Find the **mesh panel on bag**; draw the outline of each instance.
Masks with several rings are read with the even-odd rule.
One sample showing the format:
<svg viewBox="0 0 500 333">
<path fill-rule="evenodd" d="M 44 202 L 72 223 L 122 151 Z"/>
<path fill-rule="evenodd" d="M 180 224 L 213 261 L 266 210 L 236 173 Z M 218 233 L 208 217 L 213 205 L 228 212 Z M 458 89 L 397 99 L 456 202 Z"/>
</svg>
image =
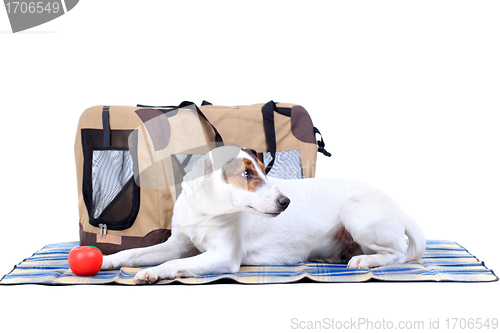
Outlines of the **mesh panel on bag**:
<svg viewBox="0 0 500 333">
<path fill-rule="evenodd" d="M 272 167 L 267 176 L 276 178 L 287 179 L 302 179 L 303 177 L 302 167 L 300 154 L 300 150 L 293 150 L 289 151 L 276 151 L 275 161 Z M 263 155 L 264 161 L 264 165 L 268 165 L 272 158 L 270 152 L 264 152 Z"/>
<path fill-rule="evenodd" d="M 121 150 L 93 150 L 92 169 L 93 207 L 94 207 L 93 216 L 96 219 L 100 218 L 103 213 L 110 204 L 117 199 L 117 195 L 127 190 L 125 189 L 132 179 L 133 175 L 133 165 L 131 156 L 129 151 Z"/>
</svg>

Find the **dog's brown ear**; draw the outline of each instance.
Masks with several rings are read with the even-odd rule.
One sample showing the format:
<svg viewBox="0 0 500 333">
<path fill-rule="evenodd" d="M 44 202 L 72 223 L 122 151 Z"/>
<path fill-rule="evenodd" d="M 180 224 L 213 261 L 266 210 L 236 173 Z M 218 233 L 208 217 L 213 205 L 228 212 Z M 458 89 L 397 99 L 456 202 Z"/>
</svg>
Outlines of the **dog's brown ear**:
<svg viewBox="0 0 500 333">
<path fill-rule="evenodd" d="M 256 151 L 252 149 L 249 150 L 252 152 L 253 156 L 254 154 L 258 159 L 258 155 Z"/>
<path fill-rule="evenodd" d="M 243 148 L 241 149 L 250 155 L 252 155 L 258 160 L 260 160 L 259 154 L 253 149 L 249 148 Z"/>
</svg>

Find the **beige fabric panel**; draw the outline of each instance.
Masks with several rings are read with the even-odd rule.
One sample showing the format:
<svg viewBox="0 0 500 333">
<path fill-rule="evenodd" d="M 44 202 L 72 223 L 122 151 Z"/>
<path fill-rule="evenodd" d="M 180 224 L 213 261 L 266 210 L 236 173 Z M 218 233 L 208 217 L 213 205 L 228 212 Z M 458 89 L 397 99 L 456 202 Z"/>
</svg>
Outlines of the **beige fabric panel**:
<svg viewBox="0 0 500 333">
<path fill-rule="evenodd" d="M 255 104 L 246 106 L 223 106 L 209 105 L 201 106 L 200 109 L 219 131 L 225 143 L 230 143 L 235 144 L 241 147 L 251 148 L 260 153 L 269 151 L 266 139 L 261 109 L 264 104 Z M 276 135 L 277 149 L 279 151 L 295 150 L 299 149 L 299 145 L 298 141 L 291 133 L 290 117 L 279 114 L 275 112 L 274 115 Z M 296 104 L 284 104 L 280 103 L 276 106 L 283 107 L 290 107 Z M 242 130 L 242 124 L 244 124 L 244 130 Z"/>
<path fill-rule="evenodd" d="M 317 148 L 316 144 L 307 143 L 299 141 L 301 160 L 303 174 L 303 178 L 314 178 L 316 168 Z"/>
<path fill-rule="evenodd" d="M 131 236 L 142 237 L 154 230 L 161 229 L 170 229 L 173 203 L 170 199 L 170 191 L 165 185 L 161 163 L 158 163 L 152 167 L 152 171 L 141 174 L 141 181 L 148 183 L 154 183 L 154 188 L 140 188 L 140 202 L 139 211 L 135 221 L 140 221 L 140 223 L 134 223 L 130 228 L 123 230 L 107 230 L 107 234 L 114 235 Z M 94 106 L 84 111 L 79 121 L 78 130 L 75 142 L 75 153 L 77 172 L 78 204 L 78 208 L 80 213 L 80 222 L 84 231 L 99 234 L 99 228 L 90 225 L 87 209 L 83 197 L 82 187 L 83 179 L 83 155 L 81 137 L 81 129 L 85 128 L 102 129 L 102 116 L 103 106 Z M 114 130 L 120 129 L 129 130 L 137 128 L 145 128 L 139 117 L 135 114 L 135 110 L 140 109 L 136 107 L 118 106 L 110 106 L 110 127 Z M 144 143 L 144 147 L 138 146 L 138 154 L 148 154 L 148 149 L 146 145 L 147 140 L 139 140 L 139 144 Z"/>
<path fill-rule="evenodd" d="M 158 151 L 154 151 L 151 136 L 150 138 L 149 133 L 142 125 L 139 129 L 139 142 L 143 138 L 147 138 L 147 147 L 139 147 L 138 150 L 150 148 L 149 154 L 153 155 L 153 161 L 148 161 L 148 158 L 139 159 L 139 167 L 141 171 L 153 163 L 157 163 L 165 159 L 170 159 L 171 154 L 183 153 L 188 150 L 199 147 L 205 147 L 204 149 L 205 153 L 209 151 L 209 147 L 207 143 L 201 122 L 197 112 L 189 109 L 179 109 L 178 113 L 174 116 L 168 118 L 170 125 L 170 136 L 171 138 L 167 147 Z M 143 154 L 142 156 L 147 156 L 147 154 Z M 189 137 L 189 141 L 185 139 Z"/>
<path fill-rule="evenodd" d="M 141 126 L 142 122 L 139 117 L 135 113 L 136 110 L 141 108 L 126 106 L 109 106 L 110 118 L 110 127 L 113 129 L 132 129 Z M 78 127 L 79 129 L 84 128 L 89 128 L 102 129 L 102 117 L 103 105 L 96 106 L 86 109 L 81 115 Z"/>
</svg>

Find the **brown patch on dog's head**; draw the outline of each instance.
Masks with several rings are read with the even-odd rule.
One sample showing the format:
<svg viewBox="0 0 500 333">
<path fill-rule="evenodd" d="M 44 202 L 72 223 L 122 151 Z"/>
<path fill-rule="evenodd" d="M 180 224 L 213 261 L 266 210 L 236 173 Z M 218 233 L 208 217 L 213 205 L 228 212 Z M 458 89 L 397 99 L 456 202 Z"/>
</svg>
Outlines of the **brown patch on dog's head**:
<svg viewBox="0 0 500 333">
<path fill-rule="evenodd" d="M 226 164 L 222 169 L 222 173 L 223 181 L 226 183 L 246 191 L 255 191 L 259 187 L 265 183 L 265 182 L 258 173 L 256 169 L 254 161 L 247 158 L 235 158 Z M 261 168 L 260 164 L 259 167 L 263 170 L 263 164 Z"/>
<path fill-rule="evenodd" d="M 257 164 L 258 166 L 262 171 L 265 175 L 265 167 L 261 160 L 260 160 L 256 151 L 252 149 L 242 148 L 242 150 L 251 156 Z"/>
</svg>

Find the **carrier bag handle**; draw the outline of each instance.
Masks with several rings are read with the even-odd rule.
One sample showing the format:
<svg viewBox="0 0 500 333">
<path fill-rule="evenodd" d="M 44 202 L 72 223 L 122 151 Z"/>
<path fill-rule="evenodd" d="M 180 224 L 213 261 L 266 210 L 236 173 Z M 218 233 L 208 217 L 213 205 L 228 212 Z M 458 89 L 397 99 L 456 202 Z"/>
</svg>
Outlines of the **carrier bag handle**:
<svg viewBox="0 0 500 333">
<path fill-rule="evenodd" d="M 170 108 L 175 109 L 184 107 L 192 105 L 194 105 L 198 114 L 209 123 L 209 124 L 212 128 L 215 134 L 215 139 L 216 147 L 218 147 L 223 145 L 223 140 L 219 132 L 202 112 L 196 105 L 195 103 L 188 101 L 183 101 L 183 102 L 178 105 L 180 106 L 154 106 L 141 104 L 137 104 L 137 107 L 159 108 Z M 205 102 L 207 101 L 202 101 Z"/>
<path fill-rule="evenodd" d="M 264 128 L 269 151 L 271 155 L 271 160 L 265 169 L 265 174 L 269 173 L 274 163 L 275 159 L 277 146 L 276 141 L 275 129 L 274 116 L 274 111 L 279 113 L 290 117 L 290 113 L 286 113 L 281 110 L 276 106 L 275 102 L 271 100 L 267 103 L 261 108 L 263 117 Z M 209 105 L 213 105 L 212 103 L 205 100 L 203 100 L 201 106 Z"/>
<path fill-rule="evenodd" d="M 271 154 L 271 160 L 265 169 L 265 174 L 269 173 L 275 161 L 276 151 L 277 147 L 276 140 L 275 126 L 274 117 L 274 111 L 278 112 L 275 102 L 272 100 L 262 106 L 262 111 L 264 128 L 270 154 Z"/>
<path fill-rule="evenodd" d="M 217 147 L 222 146 L 224 145 L 223 140 L 220 134 L 216 128 L 202 112 L 195 103 L 188 101 L 183 101 L 178 107 L 180 108 L 192 105 L 196 108 L 197 113 L 204 119 L 205 119 L 212 128 L 214 132 L 215 136 L 215 146 Z"/>
</svg>

